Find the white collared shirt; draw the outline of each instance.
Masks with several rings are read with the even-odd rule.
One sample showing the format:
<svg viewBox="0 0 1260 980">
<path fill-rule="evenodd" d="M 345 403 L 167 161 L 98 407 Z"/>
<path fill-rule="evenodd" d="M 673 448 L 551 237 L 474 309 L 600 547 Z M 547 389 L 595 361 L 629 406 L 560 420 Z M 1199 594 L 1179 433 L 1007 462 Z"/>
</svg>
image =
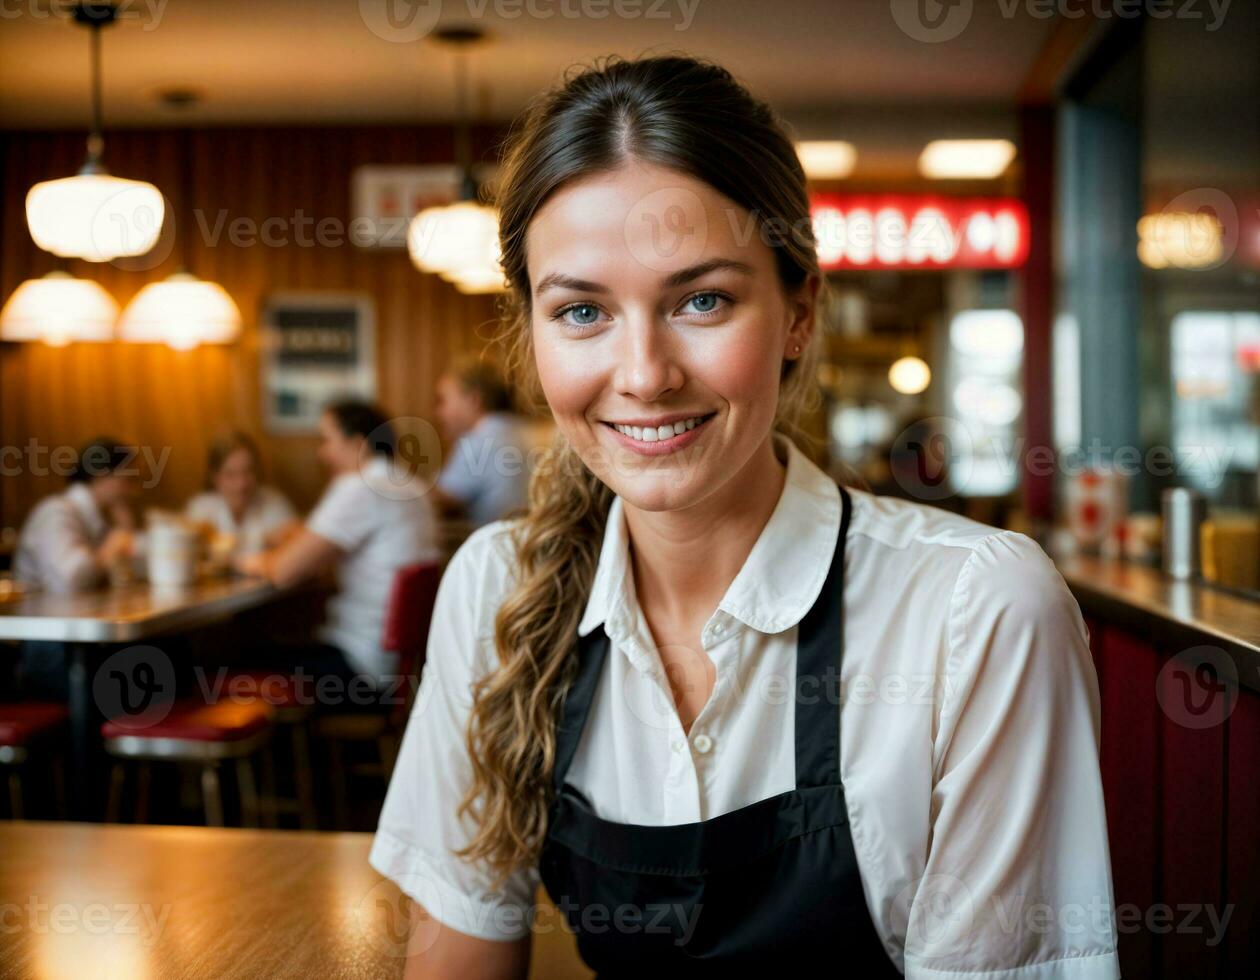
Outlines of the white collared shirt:
<svg viewBox="0 0 1260 980">
<path fill-rule="evenodd" d="M 97 563 L 95 552 L 108 533 L 108 526 L 86 483 L 74 483 L 63 493 L 47 497 L 33 508 L 19 535 L 14 564 L 15 576 L 29 586 L 60 594 L 84 591 L 99 585 L 105 570 Z"/>
<path fill-rule="evenodd" d="M 846 549 L 841 774 L 870 915 L 891 957 L 908 977 L 941 979 L 983 974 L 1007 980 L 1110 980 L 1118 976 L 1107 835 L 1098 762 L 1099 704 L 1097 682 L 1079 609 L 1051 562 L 1031 539 L 921 505 L 851 490 L 853 510 Z M 716 667 L 716 686 L 688 734 L 682 731 L 645 618 L 636 602 L 622 502 L 613 500 L 595 579 L 578 632 L 604 625 L 612 643 L 568 779 L 608 821 L 663 826 L 705 820 L 795 788 L 794 689 L 797 625 L 819 596 L 838 535 L 842 502 L 835 483 L 783 436 L 774 437 L 788 470 L 783 495 L 743 566 L 702 631 L 702 644 Z M 524 935 L 538 878 L 535 868 L 519 871 L 495 894 L 486 873 L 449 853 L 468 841 L 472 823 L 455 815 L 471 776 L 464 738 L 474 681 L 495 666 L 494 614 L 512 583 L 512 554 L 505 521 L 477 531 L 454 556 L 440 587 L 423 680 L 380 819 L 370 861 L 446 925 L 474 936 L 506 940 Z"/>
<path fill-rule="evenodd" d="M 252 553 L 265 549 L 269 535 L 296 520 L 296 513 L 287 498 L 275 488 L 264 485 L 258 487 L 252 499 L 238 523 L 226 498 L 216 491 L 206 491 L 191 498 L 186 506 L 185 515 L 189 520 L 211 524 L 217 532 L 235 536 L 234 550 L 243 553 Z"/>
</svg>

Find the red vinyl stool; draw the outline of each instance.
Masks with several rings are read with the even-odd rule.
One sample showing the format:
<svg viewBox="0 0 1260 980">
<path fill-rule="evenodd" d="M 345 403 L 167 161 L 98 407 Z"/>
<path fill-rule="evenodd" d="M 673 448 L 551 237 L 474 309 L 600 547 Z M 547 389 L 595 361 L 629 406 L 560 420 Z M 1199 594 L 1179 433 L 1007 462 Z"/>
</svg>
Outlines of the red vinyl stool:
<svg viewBox="0 0 1260 980">
<path fill-rule="evenodd" d="M 0 766 L 6 767 L 11 818 L 16 820 L 23 818 L 23 789 L 21 773 L 30 756 L 30 750 L 34 744 L 60 731 L 68 718 L 67 708 L 59 703 L 36 702 L 0 704 Z M 54 784 L 59 815 L 64 817 L 64 772 L 59 755 L 53 754 Z"/>
<path fill-rule="evenodd" d="M 317 823 L 310 746 L 310 720 L 314 706 L 305 700 L 293 677 L 277 671 L 253 670 L 232 673 L 224 687 L 231 701 L 258 699 L 272 708 L 272 719 L 278 729 L 287 730 L 292 754 L 295 798 L 280 797 L 276 791 L 274 741 L 269 741 L 262 754 L 264 770 L 262 808 L 264 821 L 268 827 L 275 827 L 277 813 L 295 813 L 301 829 L 316 829 Z"/>
<path fill-rule="evenodd" d="M 271 730 L 272 709 L 262 701 L 239 703 L 228 700 L 209 705 L 195 700 L 176 701 L 164 718 L 141 725 L 127 718 L 104 722 L 101 731 L 105 749 L 114 758 L 106 820 L 117 823 L 126 774 L 125 761 L 138 761 L 140 782 L 137 794 L 136 821 L 144 820 L 147 809 L 149 766 L 153 760 L 199 764 L 206 823 L 211 826 L 224 826 L 219 774 L 220 762 L 234 759 L 242 812 L 242 824 L 258 827 L 259 806 L 251 759 L 266 742 Z"/>
</svg>

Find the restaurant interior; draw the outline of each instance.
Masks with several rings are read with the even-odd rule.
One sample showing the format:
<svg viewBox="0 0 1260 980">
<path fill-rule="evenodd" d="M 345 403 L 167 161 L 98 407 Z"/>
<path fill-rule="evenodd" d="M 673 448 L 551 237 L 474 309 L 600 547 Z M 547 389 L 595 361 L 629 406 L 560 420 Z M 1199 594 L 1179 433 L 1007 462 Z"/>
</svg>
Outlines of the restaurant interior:
<svg viewBox="0 0 1260 980">
<path fill-rule="evenodd" d="M 544 402 L 514 376 L 504 350 L 495 186 L 503 141 L 530 100 L 596 57 L 682 51 L 721 62 L 783 116 L 809 180 L 811 219 L 827 287 L 818 318 L 824 341 L 806 452 L 839 482 L 932 505 L 1032 536 L 1056 562 L 1088 625 L 1101 700 L 1101 747 L 1120 958 L 1124 977 L 1211 978 L 1251 975 L 1260 963 L 1260 153 L 1260 3 L 735 0 L 663 3 L 244 0 L 89 3 L 18 0 L 0 6 L 0 825 L 0 976 L 390 976 L 402 971 L 399 891 L 367 866 L 367 852 L 425 660 L 428 625 L 444 565 L 473 531 L 525 502 L 530 465 L 556 435 Z M 342 601 L 371 583 L 379 586 L 366 647 L 393 658 L 394 698 L 312 697 L 275 674 L 295 648 L 326 655 Z M 348 545 L 291 575 L 285 562 L 324 529 L 425 519 L 424 538 L 382 585 Z M 493 415 L 520 449 L 509 500 L 496 509 L 453 470 L 456 444 Z M 388 448 L 407 480 L 376 488 L 357 513 L 346 441 Z M 534 942 L 533 976 L 590 976 L 558 927 Z M 90 928 L 84 909 L 133 903 L 156 917 L 134 929 Z M 92 547 L 77 565 L 65 537 L 93 493 Z M 30 903 L 75 910 L 63 931 Z M 1189 907 L 1208 910 L 1199 929 L 1176 927 Z"/>
</svg>

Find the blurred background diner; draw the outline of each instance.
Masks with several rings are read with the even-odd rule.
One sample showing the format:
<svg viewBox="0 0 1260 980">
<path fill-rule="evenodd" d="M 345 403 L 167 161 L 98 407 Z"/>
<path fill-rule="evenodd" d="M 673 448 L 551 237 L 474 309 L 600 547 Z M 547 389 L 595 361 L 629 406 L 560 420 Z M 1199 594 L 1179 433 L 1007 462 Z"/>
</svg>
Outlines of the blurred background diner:
<svg viewBox="0 0 1260 980">
<path fill-rule="evenodd" d="M 924 2 L 889 0 L 536 5 L 248 0 L 119 5 L 30 0 L 0 10 L 0 819 L 25 820 L 0 845 L 37 840 L 47 868 L 70 846 L 52 832 L 221 826 L 304 832 L 287 861 L 350 868 L 353 885 L 292 884 L 373 904 L 364 838 L 321 838 L 314 830 L 372 831 L 424 663 L 428 622 L 444 564 L 470 532 L 527 506 L 529 473 L 554 434 L 544 406 L 504 365 L 494 197 L 498 150 L 515 116 L 571 64 L 606 55 L 681 50 L 720 61 L 785 117 L 797 139 L 826 286 L 819 322 L 825 346 L 807 452 L 837 478 L 1032 535 L 1053 557 L 1086 616 L 1101 689 L 1102 755 L 1117 905 L 1138 910 L 1138 926 L 1120 935 L 1125 976 L 1238 977 L 1256 962 L 1249 937 L 1260 877 L 1260 202 L 1260 3 Z M 1233 911 L 1225 938 L 1148 926 L 1151 909 L 1187 904 Z M 78 975 L 90 956 L 60 960 L 23 932 L 15 975 Z M 397 968 L 377 923 L 346 943 Z M 155 837 L 133 854 L 176 855 L 196 838 Z M 322 975 L 334 953 L 326 937 L 295 959 Z M 168 968 L 171 961 L 120 941 L 110 949 Z M 76 845 L 108 854 L 113 838 L 85 836 Z M 33 884 L 0 876 L 0 899 Z"/>
</svg>

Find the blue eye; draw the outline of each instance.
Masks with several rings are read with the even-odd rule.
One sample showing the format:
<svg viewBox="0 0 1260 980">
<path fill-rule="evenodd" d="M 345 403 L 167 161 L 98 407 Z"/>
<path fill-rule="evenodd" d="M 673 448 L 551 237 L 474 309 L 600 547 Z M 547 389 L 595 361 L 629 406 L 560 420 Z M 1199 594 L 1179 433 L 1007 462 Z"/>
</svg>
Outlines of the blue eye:
<svg viewBox="0 0 1260 980">
<path fill-rule="evenodd" d="M 684 311 L 689 305 L 692 309 L 688 312 L 703 314 L 716 313 L 720 303 L 728 301 L 727 297 L 717 292 L 711 291 L 694 294 L 683 305 Z"/>
<path fill-rule="evenodd" d="M 600 312 L 597 306 L 587 303 L 578 303 L 565 308 L 558 312 L 557 318 L 565 318 L 575 325 L 580 326 L 589 326 L 597 322 Z"/>
</svg>

